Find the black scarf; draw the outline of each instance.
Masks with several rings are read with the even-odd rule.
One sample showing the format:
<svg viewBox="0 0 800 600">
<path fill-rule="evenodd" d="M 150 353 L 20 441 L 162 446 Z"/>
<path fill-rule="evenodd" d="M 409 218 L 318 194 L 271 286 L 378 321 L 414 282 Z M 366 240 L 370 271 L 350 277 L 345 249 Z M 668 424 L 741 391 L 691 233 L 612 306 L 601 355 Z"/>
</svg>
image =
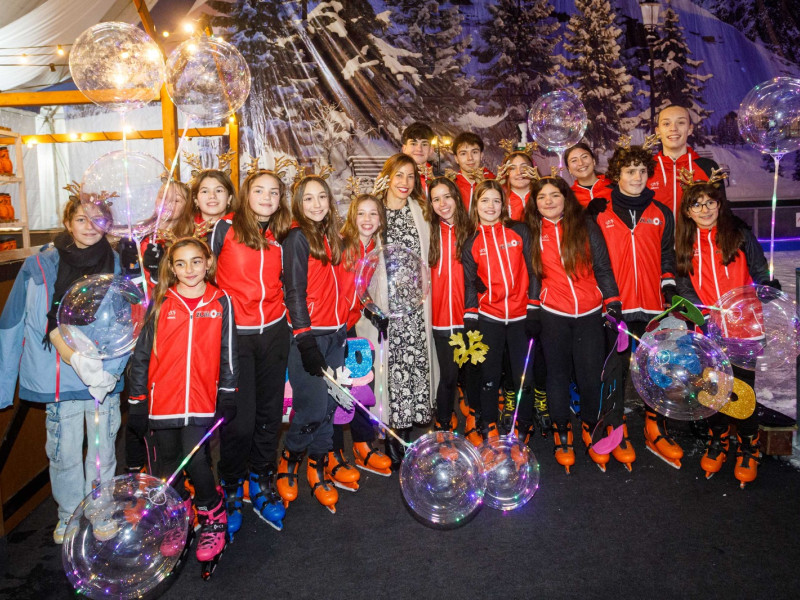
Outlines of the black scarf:
<svg viewBox="0 0 800 600">
<path fill-rule="evenodd" d="M 635 197 L 628 196 L 622 193 L 617 186 L 612 188 L 611 198 L 613 210 L 625 223 L 629 229 L 633 229 L 635 224 L 643 212 L 653 201 L 655 194 L 652 190 L 645 188 L 639 196 Z"/>
<path fill-rule="evenodd" d="M 50 348 L 49 333 L 57 327 L 57 314 L 62 299 L 67 290 L 81 277 L 88 275 L 114 272 L 114 253 L 107 239 L 103 237 L 95 244 L 86 248 L 78 248 L 69 232 L 65 231 L 58 234 L 53 243 L 59 254 L 59 263 L 57 277 L 54 285 L 53 300 L 47 316 L 48 321 L 43 343 L 46 348 Z"/>
</svg>

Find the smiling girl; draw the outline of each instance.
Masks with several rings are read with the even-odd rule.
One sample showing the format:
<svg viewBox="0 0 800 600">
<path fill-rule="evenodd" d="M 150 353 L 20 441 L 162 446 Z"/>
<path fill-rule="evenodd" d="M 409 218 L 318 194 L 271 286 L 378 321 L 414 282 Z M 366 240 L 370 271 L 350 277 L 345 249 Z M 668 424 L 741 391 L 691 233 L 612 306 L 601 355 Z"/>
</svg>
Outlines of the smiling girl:
<svg viewBox="0 0 800 600">
<path fill-rule="evenodd" d="M 610 198 L 611 190 L 611 182 L 605 175 L 596 172 L 596 159 L 594 153 L 587 144 L 581 142 L 564 151 L 564 162 L 574 180 L 572 188 L 577 200 L 582 207 L 586 207 L 595 198 Z"/>
<path fill-rule="evenodd" d="M 285 185 L 278 175 L 269 170 L 256 170 L 248 175 L 241 186 L 238 210 L 230 217 L 217 221 L 211 237 L 211 248 L 218 260 L 217 285 L 231 296 L 235 309 L 240 375 L 236 401 L 240 418 L 221 427 L 219 471 L 229 517 L 228 530 L 230 539 L 241 528 L 243 483 L 248 479 L 250 501 L 256 513 L 272 527 L 281 530 L 285 511 L 275 485 L 277 470 L 277 453 L 283 413 L 284 384 L 290 335 L 286 319 L 282 281 L 283 250 L 279 242 L 289 232 L 290 218 Z"/>
</svg>

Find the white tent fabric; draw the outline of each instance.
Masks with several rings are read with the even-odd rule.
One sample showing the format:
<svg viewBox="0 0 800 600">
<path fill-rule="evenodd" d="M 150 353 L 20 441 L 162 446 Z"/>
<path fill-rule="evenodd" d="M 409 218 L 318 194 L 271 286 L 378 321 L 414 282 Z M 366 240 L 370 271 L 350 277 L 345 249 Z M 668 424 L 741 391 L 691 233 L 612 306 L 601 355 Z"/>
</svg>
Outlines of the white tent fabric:
<svg viewBox="0 0 800 600">
<path fill-rule="evenodd" d="M 44 54 L 48 50 L 34 47 L 46 45 L 69 44 L 87 28 L 99 22 L 114 20 L 138 23 L 139 17 L 133 4 L 127 0 L 3 0 L 3 12 L 8 2 L 8 11 L 0 23 L 0 63 L 21 63 L 20 54 Z M 68 66 L 59 66 L 54 73 L 49 70 L 49 63 L 67 64 L 67 56 L 62 57 L 53 53 L 53 57 L 30 57 L 30 66 L 0 66 L 0 88 L 3 92 L 24 90 L 58 83 L 69 78 Z M 146 0 L 149 9 L 156 4 L 157 0 Z M 13 21 L 7 23 L 8 15 L 15 16 Z"/>
</svg>

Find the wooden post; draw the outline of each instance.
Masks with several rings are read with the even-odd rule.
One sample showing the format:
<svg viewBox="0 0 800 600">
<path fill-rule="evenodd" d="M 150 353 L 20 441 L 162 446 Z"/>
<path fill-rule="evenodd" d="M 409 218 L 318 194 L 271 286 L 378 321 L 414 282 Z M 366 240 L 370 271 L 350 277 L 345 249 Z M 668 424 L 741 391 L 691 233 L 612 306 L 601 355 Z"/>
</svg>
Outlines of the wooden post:
<svg viewBox="0 0 800 600">
<path fill-rule="evenodd" d="M 231 179 L 238 194 L 239 184 L 240 158 L 239 157 L 239 128 L 238 119 L 235 113 L 229 118 L 228 126 L 229 134 L 229 142 L 230 150 L 234 152 L 230 167 L 231 165 Z"/>
<path fill-rule="evenodd" d="M 177 109 L 168 94 L 165 86 L 162 86 L 161 93 L 161 105 L 162 121 L 163 141 L 164 163 L 168 169 L 171 165 L 177 151 L 178 140 Z M 178 160 L 173 176 L 175 180 L 180 180 L 180 162 Z"/>
</svg>

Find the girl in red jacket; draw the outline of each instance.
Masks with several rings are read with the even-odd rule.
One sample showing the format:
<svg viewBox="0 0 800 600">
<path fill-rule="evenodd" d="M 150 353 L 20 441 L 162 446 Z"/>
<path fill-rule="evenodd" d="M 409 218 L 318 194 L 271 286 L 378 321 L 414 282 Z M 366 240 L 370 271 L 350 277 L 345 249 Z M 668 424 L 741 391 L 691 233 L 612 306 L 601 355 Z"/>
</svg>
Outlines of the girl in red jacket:
<svg viewBox="0 0 800 600">
<path fill-rule="evenodd" d="M 236 210 L 236 193 L 232 182 L 228 173 L 215 169 L 209 169 L 200 172 L 191 180 L 191 198 L 193 206 L 191 211 L 186 211 L 178 227 L 183 231 L 194 231 L 193 235 L 205 241 L 209 235 L 215 223 L 228 213 Z"/>
<path fill-rule="evenodd" d="M 480 407 L 484 440 L 498 437 L 498 393 L 503 367 L 503 352 L 507 349 L 515 389 L 519 389 L 529 338 L 538 336 L 533 302 L 534 280 L 530 263 L 530 230 L 523 224 L 509 220 L 506 199 L 501 185 L 495 180 L 485 180 L 476 186 L 470 212 L 471 222 L 476 231 L 464 245 L 462 256 L 465 284 L 465 330 L 479 330 L 489 348 L 481 369 Z"/>
<path fill-rule="evenodd" d="M 699 182 L 684 189 L 678 218 L 676 238 L 676 256 L 678 279 L 678 294 L 701 306 L 710 306 L 731 289 L 755 283 L 781 289 L 778 280 L 770 280 L 768 265 L 762 249 L 754 235 L 744 222 L 734 216 L 722 191 L 711 183 Z M 710 435 L 701 463 L 708 479 L 720 469 L 728 456 L 732 423 L 736 425 L 738 444 L 734 476 L 744 485 L 755 480 L 760 453 L 758 418 L 756 411 L 747 419 L 737 419 L 718 413 L 709 418 Z M 754 384 L 754 372 L 734 366 L 734 375 L 752 388 Z"/>
<path fill-rule="evenodd" d="M 377 197 L 367 194 L 361 194 L 351 201 L 342 231 L 343 252 L 339 270 L 339 286 L 349 308 L 347 320 L 347 334 L 349 338 L 359 337 L 355 331 L 356 323 L 362 318 L 362 312 L 379 329 L 381 319 L 364 306 L 356 293 L 355 278 L 361 259 L 376 246 L 377 236 L 385 229 L 386 217 L 383 205 Z M 349 429 L 353 440 L 353 452 L 357 467 L 388 477 L 391 472 L 391 461 L 386 455 L 372 447 L 375 436 L 374 428 L 368 416 L 361 409 L 355 408 Z M 334 423 L 333 436 L 333 450 L 328 456 L 328 472 L 334 484 L 343 489 L 354 491 L 358 490 L 359 472 L 349 464 L 344 456 L 344 425 Z"/>
<path fill-rule="evenodd" d="M 615 319 L 622 319 L 622 307 L 604 239 L 596 224 L 586 216 L 566 181 L 559 177 L 546 177 L 533 182 L 532 193 L 534 200 L 526 208 L 526 222 L 532 233 L 532 270 L 540 284 L 536 299 L 539 303 L 542 329 L 541 341 L 547 366 L 547 381 L 549 412 L 552 418 L 556 460 L 568 471 L 575 461 L 570 416 L 569 382 L 573 372 L 581 394 L 582 438 L 591 459 L 604 471 L 610 455 L 596 453 L 592 448 L 592 433 L 601 415 L 601 374 L 603 367 L 605 337 L 602 314 L 604 306 Z M 614 450 L 614 457 L 627 465 L 636 458 L 629 445 Z"/>
<path fill-rule="evenodd" d="M 596 172 L 596 158 L 590 147 L 583 142 L 579 143 L 566 150 L 564 154 L 564 161 L 574 182 L 571 188 L 581 206 L 585 208 L 594 198 L 610 198 L 611 190 L 611 182 L 605 175 Z"/>
<path fill-rule="evenodd" d="M 530 175 L 530 169 L 535 166 L 533 159 L 528 153 L 521 151 L 514 151 L 505 156 L 503 163 L 498 171 L 498 179 L 506 178 L 504 189 L 508 199 L 509 218 L 516 221 L 523 221 L 526 206 L 530 197 L 532 179 Z"/>
<path fill-rule="evenodd" d="M 323 371 L 330 367 L 333 371 L 343 366 L 348 306 L 345 296 L 340 293 L 336 266 L 341 262 L 342 250 L 339 222 L 329 187 L 323 178 L 313 175 L 304 177 L 295 186 L 292 197 L 292 214 L 295 221 L 284 242 L 284 284 L 286 305 L 293 334 L 290 344 L 288 364 L 289 378 L 292 387 L 294 416 L 286 436 L 278 471 L 277 488 L 286 505 L 298 497 L 297 473 L 306 451 L 308 455 L 307 480 L 316 499 L 333 513 L 339 495 L 324 469 L 333 446 L 333 430 L 332 419 L 336 406 L 323 377 Z"/>
<path fill-rule="evenodd" d="M 278 175 L 269 170 L 257 170 L 250 173 L 241 185 L 238 209 L 232 215 L 216 222 L 211 238 L 211 248 L 217 259 L 217 283 L 231 298 L 235 308 L 240 371 L 239 388 L 236 399 L 240 419 L 221 427 L 219 474 L 225 495 L 230 540 L 240 527 L 244 479 L 248 479 L 249 497 L 255 513 L 280 532 L 285 511 L 275 486 L 278 444 L 282 423 L 284 388 L 290 334 L 287 323 L 282 284 L 282 249 L 278 241 L 287 235 L 291 220 L 287 204 L 285 185 Z"/>
<path fill-rule="evenodd" d="M 428 195 L 431 217 L 430 227 L 431 231 L 428 261 L 431 271 L 431 296 L 433 336 L 440 373 L 436 396 L 436 429 L 442 431 L 454 431 L 452 418 L 459 376 L 459 369 L 453 358 L 453 348 L 449 343 L 451 334 L 462 332 L 464 327 L 464 272 L 461 263 L 462 252 L 466 241 L 472 234 L 473 228 L 456 184 L 446 177 L 440 177 L 431 182 Z M 472 436 L 476 426 L 473 410 L 472 417 L 466 428 L 465 435 Z"/>
<path fill-rule="evenodd" d="M 193 238 L 182 238 L 171 247 L 162 263 L 159 281 L 149 315 L 137 343 L 130 367 L 129 426 L 143 436 L 149 425 L 155 445 L 156 477 L 168 477 L 205 434 L 218 412 L 229 423 L 236 415 L 235 393 L 238 377 L 238 364 L 233 310 L 229 296 L 210 283 L 214 273 L 214 259 L 205 243 Z M 201 447 L 185 467 L 195 489 L 194 505 L 201 528 L 196 553 L 198 561 L 215 563 L 225 546 L 227 516 L 222 496 L 218 491 L 205 446 Z M 192 505 L 181 470 L 172 485 L 184 500 L 190 513 Z M 171 545 L 167 539 L 161 549 L 165 554 L 180 552 L 180 544 Z"/>
</svg>

